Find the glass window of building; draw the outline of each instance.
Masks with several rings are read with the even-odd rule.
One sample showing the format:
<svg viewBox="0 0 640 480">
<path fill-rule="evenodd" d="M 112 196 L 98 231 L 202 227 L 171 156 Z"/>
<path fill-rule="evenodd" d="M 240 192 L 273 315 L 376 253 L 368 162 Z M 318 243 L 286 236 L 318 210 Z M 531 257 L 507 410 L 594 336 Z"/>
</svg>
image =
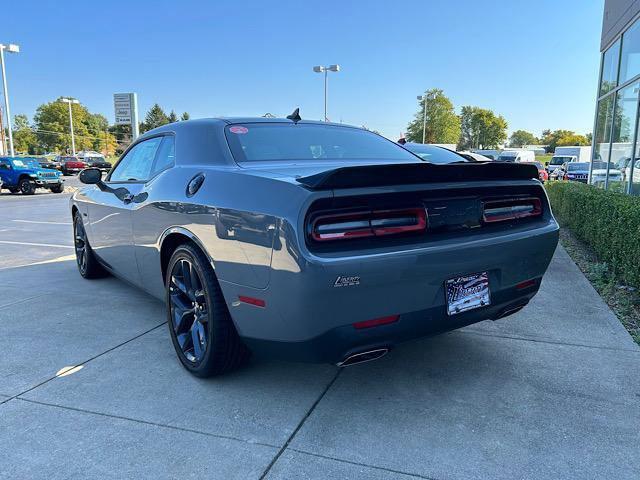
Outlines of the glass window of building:
<svg viewBox="0 0 640 480">
<path fill-rule="evenodd" d="M 600 96 L 614 89 L 617 85 L 619 56 L 620 52 L 620 40 L 618 40 L 604 53 L 602 67 L 602 75 L 600 87 Z"/>
<path fill-rule="evenodd" d="M 615 95 L 611 95 L 599 101 L 598 106 L 596 126 L 594 136 L 594 144 L 595 148 L 593 154 L 594 166 L 596 161 L 600 161 L 609 162 L 609 157 L 612 123 L 612 118 L 614 99 Z M 591 183 L 595 183 L 592 175 Z"/>
<path fill-rule="evenodd" d="M 630 164 L 634 149 L 633 144 L 638 104 L 638 95 L 640 83 L 634 83 L 618 91 L 616 95 L 616 103 L 614 111 L 610 153 L 608 165 L 605 158 L 601 165 L 594 164 L 592 174 L 592 183 L 599 185 L 607 184 L 607 189 L 623 192 L 625 189 L 624 174 L 626 166 Z"/>
<path fill-rule="evenodd" d="M 629 182 L 630 182 L 629 188 L 629 192 L 633 195 L 640 196 L 640 160 L 637 156 L 632 168 L 631 164 L 627 169 L 626 174 Z"/>
<path fill-rule="evenodd" d="M 620 63 L 619 83 L 623 83 L 640 74 L 640 22 L 636 21 L 623 35 L 622 44 L 622 49 Z"/>
</svg>

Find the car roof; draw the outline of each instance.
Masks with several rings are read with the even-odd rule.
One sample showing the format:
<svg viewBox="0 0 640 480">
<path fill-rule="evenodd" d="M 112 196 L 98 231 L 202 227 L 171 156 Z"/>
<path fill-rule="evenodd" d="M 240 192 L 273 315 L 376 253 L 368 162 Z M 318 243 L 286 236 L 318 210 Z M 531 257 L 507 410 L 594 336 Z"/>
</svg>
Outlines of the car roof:
<svg viewBox="0 0 640 480">
<path fill-rule="evenodd" d="M 228 125 L 234 124 L 257 123 L 292 123 L 292 120 L 283 118 L 247 117 L 216 117 L 212 118 L 206 118 L 174 122 L 156 128 L 144 133 L 141 137 L 146 137 L 165 132 L 176 132 L 182 129 L 197 126 L 206 126 L 222 128 Z M 361 129 L 361 127 L 345 124 L 302 119 L 296 123 L 301 124 L 307 124 L 336 126 L 348 128 L 352 128 Z"/>
</svg>

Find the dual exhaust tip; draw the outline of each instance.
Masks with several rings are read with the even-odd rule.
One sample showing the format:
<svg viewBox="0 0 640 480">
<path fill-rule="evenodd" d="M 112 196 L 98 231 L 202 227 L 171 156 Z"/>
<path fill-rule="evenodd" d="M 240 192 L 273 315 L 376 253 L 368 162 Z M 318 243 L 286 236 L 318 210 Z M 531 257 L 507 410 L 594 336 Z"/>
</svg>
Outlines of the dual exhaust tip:
<svg viewBox="0 0 640 480">
<path fill-rule="evenodd" d="M 339 367 L 345 367 L 353 365 L 367 362 L 375 360 L 383 356 L 390 350 L 386 348 L 380 348 L 359 352 L 348 356 L 343 360 L 335 364 Z"/>
</svg>

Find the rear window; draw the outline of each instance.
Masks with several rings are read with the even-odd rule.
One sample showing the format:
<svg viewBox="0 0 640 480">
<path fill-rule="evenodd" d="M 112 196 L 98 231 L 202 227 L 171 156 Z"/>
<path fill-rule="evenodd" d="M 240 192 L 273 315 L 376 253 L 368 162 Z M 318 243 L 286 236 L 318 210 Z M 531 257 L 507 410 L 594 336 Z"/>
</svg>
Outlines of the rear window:
<svg viewBox="0 0 640 480">
<path fill-rule="evenodd" d="M 238 162 L 279 161 L 310 161 L 347 159 L 345 160 L 418 161 L 414 156 L 396 144 L 373 133 L 355 128 L 316 124 L 297 124 L 291 123 L 273 123 L 235 124 L 226 127 L 225 134 L 234 158 Z"/>
<path fill-rule="evenodd" d="M 549 163 L 551 165 L 561 165 L 566 162 L 570 162 L 572 158 L 571 156 L 554 156 Z"/>
</svg>

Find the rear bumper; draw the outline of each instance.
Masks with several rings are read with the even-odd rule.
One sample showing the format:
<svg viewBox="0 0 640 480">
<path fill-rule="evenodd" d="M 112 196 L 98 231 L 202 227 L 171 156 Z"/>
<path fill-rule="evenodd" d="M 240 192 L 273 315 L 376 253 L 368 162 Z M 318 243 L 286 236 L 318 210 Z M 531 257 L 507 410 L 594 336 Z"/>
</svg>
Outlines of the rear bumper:
<svg viewBox="0 0 640 480">
<path fill-rule="evenodd" d="M 391 350 L 402 343 L 414 339 L 431 336 L 489 319 L 496 320 L 516 312 L 523 308 L 538 291 L 539 279 L 535 286 L 522 291 L 511 290 L 492 295 L 495 304 L 453 316 L 445 315 L 442 307 L 436 306 L 429 309 L 401 315 L 397 322 L 366 329 L 357 329 L 350 325 L 337 327 L 308 340 L 297 342 L 289 342 L 243 337 L 245 343 L 256 356 L 274 359 L 314 363 L 331 363 L 335 364 L 356 353 L 382 348 Z"/>
<path fill-rule="evenodd" d="M 457 241 L 435 242 L 422 248 L 388 254 L 338 258 L 315 258 L 311 261 L 292 263 L 285 269 L 272 268 L 268 288 L 256 289 L 219 280 L 232 317 L 240 335 L 254 351 L 275 357 L 296 360 L 338 362 L 346 355 L 370 347 L 391 347 L 403 341 L 454 329 L 487 319 L 497 319 L 507 311 L 524 306 L 535 295 L 557 245 L 559 228 L 552 218 L 534 229 L 518 230 L 497 237 L 483 236 Z M 447 279 L 487 271 L 492 305 L 449 317 L 446 312 L 445 283 Z M 400 320 L 392 324 L 359 330 L 352 327 L 355 323 L 399 314 Z M 338 276 L 359 276 L 359 284 L 335 287 Z M 265 301 L 264 308 L 239 301 L 240 295 Z M 515 287 L 522 282 L 536 278 L 536 285 L 520 291 Z M 285 254 L 288 248 L 274 254 Z"/>
</svg>

